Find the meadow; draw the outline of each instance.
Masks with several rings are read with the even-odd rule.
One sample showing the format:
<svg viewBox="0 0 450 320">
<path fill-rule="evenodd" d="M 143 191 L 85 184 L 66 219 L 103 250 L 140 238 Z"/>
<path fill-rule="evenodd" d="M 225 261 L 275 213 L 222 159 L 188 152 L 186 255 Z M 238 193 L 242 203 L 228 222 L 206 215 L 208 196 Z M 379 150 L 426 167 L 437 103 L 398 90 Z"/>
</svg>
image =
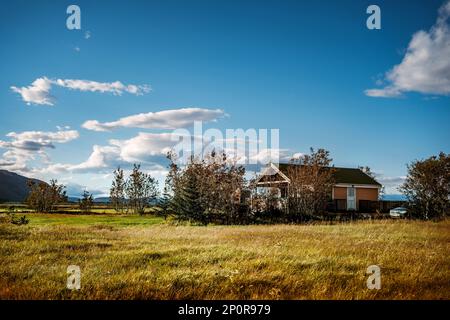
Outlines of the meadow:
<svg viewBox="0 0 450 320">
<path fill-rule="evenodd" d="M 450 221 L 434 222 L 389 220 L 309 225 L 192 226 L 167 223 L 161 218 L 148 215 L 142 216 L 52 214 L 26 214 L 31 222 L 27 225 L 0 224 L 0 299 L 450 299 Z M 381 268 L 381 290 L 370 290 L 366 288 L 367 266 L 376 264 Z M 81 290 L 70 290 L 66 288 L 68 265 L 78 265 L 81 269 Z"/>
</svg>

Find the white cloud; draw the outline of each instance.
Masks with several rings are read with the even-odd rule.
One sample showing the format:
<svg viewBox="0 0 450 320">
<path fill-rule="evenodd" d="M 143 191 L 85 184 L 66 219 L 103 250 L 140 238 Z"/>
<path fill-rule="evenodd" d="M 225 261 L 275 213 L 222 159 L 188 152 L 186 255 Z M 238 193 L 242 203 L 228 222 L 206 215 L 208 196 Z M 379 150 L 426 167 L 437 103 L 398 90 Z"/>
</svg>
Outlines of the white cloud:
<svg viewBox="0 0 450 320">
<path fill-rule="evenodd" d="M 42 160 L 43 163 L 49 163 L 50 161 L 48 154 L 46 153 L 46 149 L 53 149 L 55 143 L 66 143 L 78 138 L 80 134 L 75 130 L 58 130 L 57 132 L 27 131 L 18 133 L 14 132 L 11 132 L 5 135 L 11 139 L 8 141 L 0 140 L 0 147 L 8 150 L 3 153 L 3 157 L 0 161 L 0 167 L 9 167 L 6 169 L 25 172 L 29 171 L 27 164 L 38 157 Z"/>
<path fill-rule="evenodd" d="M 28 104 L 47 105 L 53 106 L 55 103 L 55 99 L 49 94 L 53 84 L 54 85 L 67 88 L 74 90 L 95 92 L 99 92 L 103 93 L 107 92 L 116 95 L 120 95 L 125 92 L 136 95 L 141 95 L 151 91 L 151 87 L 148 85 L 136 85 L 132 84 L 126 85 L 119 81 L 111 82 L 100 82 L 88 80 L 70 79 L 50 79 L 46 77 L 36 79 L 29 87 L 21 87 L 11 86 L 12 91 L 20 94 L 24 102 Z"/>
<path fill-rule="evenodd" d="M 376 174 L 376 180 L 380 183 L 385 187 L 385 193 L 388 194 L 397 194 L 401 192 L 397 189 L 405 182 L 406 176 L 385 176 L 381 174 Z"/>
<path fill-rule="evenodd" d="M 41 105 L 54 105 L 54 98 L 50 94 L 51 84 L 51 80 L 45 77 L 41 78 L 37 78 L 30 86 L 26 87 L 18 87 L 12 86 L 11 90 L 21 95 L 23 100 L 29 105 L 33 103 Z"/>
<path fill-rule="evenodd" d="M 439 9 L 437 21 L 428 32 L 421 30 L 414 34 L 402 62 L 394 67 L 386 73 L 386 80 L 389 84 L 383 88 L 365 90 L 365 94 L 372 97 L 396 97 L 401 96 L 403 92 L 418 92 L 423 94 L 450 95 L 450 29 L 449 25 L 450 9 L 450 1 L 448 1 Z"/>
<path fill-rule="evenodd" d="M 122 127 L 152 129 L 169 129 L 184 128 L 193 125 L 194 121 L 201 121 L 206 122 L 211 121 L 215 121 L 225 115 L 224 111 L 219 109 L 187 108 L 182 108 L 180 109 L 167 110 L 156 112 L 142 113 L 121 118 L 116 121 L 102 123 L 96 120 L 89 120 L 82 124 L 85 129 L 97 131 L 110 131 Z"/>
<path fill-rule="evenodd" d="M 111 172 L 119 165 L 124 167 L 133 163 L 140 163 L 146 166 L 153 167 L 164 160 L 167 153 L 178 141 L 172 141 L 172 133 L 161 133 L 157 134 L 151 133 L 139 133 L 138 135 L 130 139 L 121 140 L 113 139 L 108 142 L 111 144 L 104 146 L 94 145 L 88 159 L 78 164 L 62 164 L 60 163 L 50 164 L 42 168 L 35 168 L 34 173 L 42 175 L 43 174 L 81 173 L 106 173 Z"/>
<path fill-rule="evenodd" d="M 6 141 L 0 140 L 0 147 L 4 148 L 8 148 L 21 149 L 31 151 L 38 151 L 44 148 L 54 148 L 54 143 L 65 143 L 75 139 L 79 137 L 79 133 L 75 130 L 62 130 L 55 132 L 31 131 L 26 131 L 18 133 L 14 132 L 11 132 L 6 135 L 7 137 L 11 138 L 11 141 Z"/>
<path fill-rule="evenodd" d="M 177 142 L 172 140 L 174 136 L 172 133 L 146 133 L 140 132 L 137 136 L 127 140 L 110 140 L 110 144 L 111 144 L 119 148 L 121 159 L 128 162 L 150 162 L 155 156 L 164 157 L 170 151 Z"/>
<path fill-rule="evenodd" d="M 93 151 L 87 160 L 79 164 L 68 167 L 68 171 L 87 171 L 93 169 L 97 170 L 98 169 L 111 167 L 116 165 L 118 162 L 120 154 L 120 150 L 116 147 L 112 146 L 103 146 L 93 145 Z"/>
<path fill-rule="evenodd" d="M 251 147 L 248 151 L 244 145 L 240 146 L 232 149 L 226 147 L 224 150 L 227 155 L 229 160 L 238 164 L 254 166 L 254 165 L 261 166 L 266 165 L 270 163 L 275 163 L 286 162 L 292 159 L 292 153 L 288 149 L 268 148 L 263 148 L 259 147 L 256 149 L 251 149 Z M 221 150 L 220 148 L 216 148 L 216 150 Z"/>
<path fill-rule="evenodd" d="M 91 32 L 90 31 L 86 31 L 84 35 L 85 40 L 86 39 L 89 39 L 91 36 Z"/>
<path fill-rule="evenodd" d="M 137 95 L 141 95 L 150 91 L 150 87 L 147 85 L 125 85 L 119 81 L 109 83 L 105 82 L 104 83 L 95 81 L 88 80 L 70 79 L 58 79 L 52 82 L 52 83 L 57 85 L 63 87 L 75 90 L 95 92 L 99 92 L 103 93 L 108 92 L 112 93 L 116 95 L 120 95 L 124 92 L 126 92 Z"/>
<path fill-rule="evenodd" d="M 302 158 L 306 155 L 304 153 L 298 152 L 296 154 L 295 152 L 292 156 L 292 159 L 296 159 L 297 160 Z"/>
</svg>

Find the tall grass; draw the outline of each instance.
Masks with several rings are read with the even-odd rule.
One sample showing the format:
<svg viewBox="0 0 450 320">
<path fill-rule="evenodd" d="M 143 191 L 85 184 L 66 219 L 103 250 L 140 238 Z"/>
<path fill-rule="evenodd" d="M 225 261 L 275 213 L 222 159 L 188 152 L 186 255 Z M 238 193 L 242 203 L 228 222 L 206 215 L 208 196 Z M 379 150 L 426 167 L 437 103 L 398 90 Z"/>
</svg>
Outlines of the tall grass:
<svg viewBox="0 0 450 320">
<path fill-rule="evenodd" d="M 31 222 L 26 226 L 0 225 L 0 299 L 450 299 L 450 222 L 382 221 L 327 225 L 207 226 L 176 226 L 162 223 L 161 219 L 149 217 L 119 217 L 40 215 L 29 215 Z M 66 289 L 67 265 L 79 265 L 82 273 L 81 290 L 73 291 Z M 380 266 L 382 286 L 380 290 L 367 290 L 365 269 L 372 264 Z"/>
</svg>

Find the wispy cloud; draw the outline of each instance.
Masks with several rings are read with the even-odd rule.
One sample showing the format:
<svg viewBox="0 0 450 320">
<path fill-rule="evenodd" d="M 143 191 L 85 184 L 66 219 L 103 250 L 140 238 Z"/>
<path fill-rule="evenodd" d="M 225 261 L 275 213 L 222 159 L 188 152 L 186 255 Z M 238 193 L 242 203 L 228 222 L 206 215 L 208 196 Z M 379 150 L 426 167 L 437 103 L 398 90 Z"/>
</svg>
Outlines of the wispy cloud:
<svg viewBox="0 0 450 320">
<path fill-rule="evenodd" d="M 115 95 L 120 95 L 124 92 L 136 95 L 142 95 L 151 91 L 151 87 L 148 85 L 138 85 L 130 84 L 126 85 L 119 81 L 111 82 L 100 82 L 88 80 L 70 79 L 50 79 L 46 77 L 36 79 L 29 87 L 21 87 L 11 86 L 12 91 L 20 94 L 24 102 L 25 102 L 29 105 L 33 104 L 42 105 L 49 105 L 51 106 L 55 104 L 55 98 L 49 93 L 53 85 L 54 85 L 74 90 L 106 93 L 111 93 Z"/>
<path fill-rule="evenodd" d="M 86 31 L 84 35 L 85 40 L 86 39 L 89 39 L 91 36 L 91 32 L 90 31 Z"/>
<path fill-rule="evenodd" d="M 421 30 L 414 34 L 402 62 L 394 67 L 386 73 L 386 80 L 389 84 L 383 88 L 378 88 L 365 90 L 365 95 L 373 97 L 399 97 L 405 92 L 418 92 L 423 94 L 446 95 L 450 95 L 450 29 L 449 25 L 450 9 L 450 1 L 448 1 L 441 6 L 438 12 L 438 17 L 436 22 L 428 32 Z"/>
<path fill-rule="evenodd" d="M 224 110 L 218 109 L 187 108 L 183 108 L 179 109 L 167 110 L 156 112 L 142 113 L 121 118 L 116 121 L 102 123 L 96 120 L 89 120 L 83 123 L 82 127 L 89 130 L 100 131 L 110 131 L 122 127 L 133 128 L 156 129 L 169 129 L 184 128 L 192 125 L 196 121 L 201 121 L 206 122 L 211 121 L 215 121 L 220 118 L 225 116 Z"/>
</svg>

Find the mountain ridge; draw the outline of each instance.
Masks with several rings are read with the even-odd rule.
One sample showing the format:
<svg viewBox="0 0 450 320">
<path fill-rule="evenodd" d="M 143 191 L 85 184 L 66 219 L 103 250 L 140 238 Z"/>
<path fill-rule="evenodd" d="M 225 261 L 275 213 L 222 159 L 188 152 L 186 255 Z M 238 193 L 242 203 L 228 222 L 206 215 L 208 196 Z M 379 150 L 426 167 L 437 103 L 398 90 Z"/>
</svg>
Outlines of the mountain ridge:
<svg viewBox="0 0 450 320">
<path fill-rule="evenodd" d="M 25 201 L 30 191 L 30 187 L 28 185 L 28 181 L 31 180 L 38 183 L 43 181 L 36 179 L 29 178 L 7 170 L 0 169 L 0 202 L 21 202 Z"/>
</svg>

